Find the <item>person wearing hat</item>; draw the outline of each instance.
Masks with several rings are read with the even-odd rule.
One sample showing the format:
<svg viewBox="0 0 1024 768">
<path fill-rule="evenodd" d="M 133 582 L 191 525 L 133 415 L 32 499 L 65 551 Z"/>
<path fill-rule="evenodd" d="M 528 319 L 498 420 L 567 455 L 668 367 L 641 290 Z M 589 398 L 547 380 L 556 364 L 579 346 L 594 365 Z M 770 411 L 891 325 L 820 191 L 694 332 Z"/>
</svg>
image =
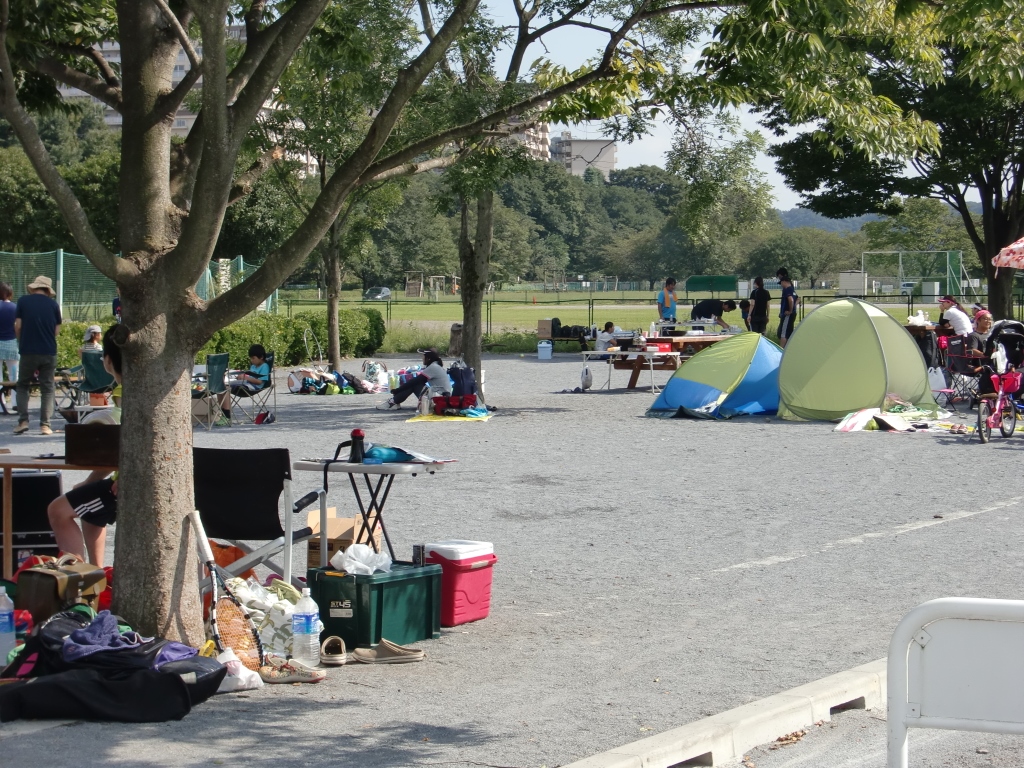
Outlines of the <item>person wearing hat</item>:
<svg viewBox="0 0 1024 768">
<path fill-rule="evenodd" d="M 971 319 L 956 300 L 950 295 L 945 295 L 938 300 L 939 307 L 942 313 L 940 320 L 940 326 L 944 322 L 948 323 L 952 330 L 954 335 L 963 337 L 967 337 L 973 330 Z"/>
<path fill-rule="evenodd" d="M 55 382 L 54 377 L 57 361 L 57 339 L 62 321 L 60 308 L 56 301 L 51 279 L 45 276 L 39 276 L 27 286 L 29 293 L 19 298 L 16 307 L 15 331 L 19 342 L 20 366 L 17 390 L 18 424 L 13 434 L 23 434 L 29 430 L 29 417 L 28 412 L 30 391 L 33 375 L 38 371 L 41 397 L 40 414 L 40 430 L 43 435 L 51 435 L 50 419 L 54 408 Z"/>
<path fill-rule="evenodd" d="M 81 360 L 84 351 L 97 351 L 102 352 L 102 330 L 100 326 L 96 325 L 90 325 L 84 333 L 83 344 L 78 351 L 78 355 Z"/>
</svg>

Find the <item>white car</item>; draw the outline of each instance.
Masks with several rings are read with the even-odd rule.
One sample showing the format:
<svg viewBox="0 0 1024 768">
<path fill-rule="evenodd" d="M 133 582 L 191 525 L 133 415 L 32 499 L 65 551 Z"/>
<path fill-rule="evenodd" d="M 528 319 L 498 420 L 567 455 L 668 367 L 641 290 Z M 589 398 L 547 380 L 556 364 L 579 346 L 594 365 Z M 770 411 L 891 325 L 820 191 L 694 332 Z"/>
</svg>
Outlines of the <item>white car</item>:
<svg viewBox="0 0 1024 768">
<path fill-rule="evenodd" d="M 912 295 L 916 284 L 915 282 L 902 282 L 900 285 L 900 295 L 904 296 L 908 296 Z"/>
</svg>

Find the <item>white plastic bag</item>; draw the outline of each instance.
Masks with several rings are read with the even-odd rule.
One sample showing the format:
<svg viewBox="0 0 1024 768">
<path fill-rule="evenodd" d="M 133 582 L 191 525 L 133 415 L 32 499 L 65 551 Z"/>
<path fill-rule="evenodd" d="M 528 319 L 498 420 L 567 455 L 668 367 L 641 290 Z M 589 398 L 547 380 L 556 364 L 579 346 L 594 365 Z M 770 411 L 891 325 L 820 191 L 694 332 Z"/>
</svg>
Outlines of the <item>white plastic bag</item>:
<svg viewBox="0 0 1024 768">
<path fill-rule="evenodd" d="M 927 370 L 928 379 L 930 388 L 934 393 L 942 390 L 947 389 L 947 384 L 944 371 L 942 368 L 932 367 Z"/>
<path fill-rule="evenodd" d="M 370 575 L 377 571 L 390 572 L 392 560 L 387 553 L 377 553 L 367 544 L 353 544 L 343 551 L 335 554 L 330 561 L 332 566 L 349 574 L 356 575 Z"/>
<path fill-rule="evenodd" d="M 591 371 L 588 366 L 584 366 L 581 375 L 581 389 L 586 390 L 590 389 L 593 384 L 593 379 Z"/>
<path fill-rule="evenodd" d="M 249 669 L 242 664 L 233 651 L 229 648 L 217 656 L 217 660 L 227 668 L 227 674 L 223 679 L 218 689 L 218 693 L 257 689 L 263 687 L 263 682 L 258 673 Z"/>
</svg>

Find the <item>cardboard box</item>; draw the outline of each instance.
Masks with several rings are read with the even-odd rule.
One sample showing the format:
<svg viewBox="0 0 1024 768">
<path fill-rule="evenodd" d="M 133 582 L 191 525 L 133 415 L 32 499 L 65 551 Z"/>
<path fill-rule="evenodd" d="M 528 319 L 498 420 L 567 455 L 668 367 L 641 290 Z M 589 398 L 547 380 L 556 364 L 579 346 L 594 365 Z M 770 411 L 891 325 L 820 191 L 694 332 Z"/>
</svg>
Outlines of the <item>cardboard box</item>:
<svg viewBox="0 0 1024 768">
<path fill-rule="evenodd" d="M 336 507 L 327 507 L 327 558 L 329 563 L 334 554 L 343 550 L 355 543 L 356 532 L 360 530 L 362 519 L 358 514 L 353 517 L 338 517 Z M 320 568 L 320 540 L 318 536 L 308 541 L 307 560 L 307 569 Z M 311 528 L 316 535 L 320 533 L 320 513 L 318 508 L 307 512 L 307 526 Z M 379 527 L 374 532 L 374 540 L 379 550 L 381 540 L 381 531 Z M 369 540 L 364 531 L 359 543 L 368 543 Z"/>
<path fill-rule="evenodd" d="M 538 320 L 537 335 L 539 339 L 552 339 L 552 321 L 549 319 Z"/>
</svg>

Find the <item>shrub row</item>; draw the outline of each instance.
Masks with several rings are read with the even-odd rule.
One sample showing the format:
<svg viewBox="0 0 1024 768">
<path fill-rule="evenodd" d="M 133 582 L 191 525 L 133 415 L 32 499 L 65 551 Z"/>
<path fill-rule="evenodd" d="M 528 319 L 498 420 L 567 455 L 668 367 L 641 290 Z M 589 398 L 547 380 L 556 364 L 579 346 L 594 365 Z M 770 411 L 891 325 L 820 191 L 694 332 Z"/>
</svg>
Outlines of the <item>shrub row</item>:
<svg viewBox="0 0 1024 768">
<path fill-rule="evenodd" d="M 310 311 L 297 314 L 290 318 L 282 315 L 262 314 L 251 315 L 216 332 L 196 356 L 196 363 L 203 363 L 207 354 L 227 352 L 230 356 L 230 366 L 247 369 L 249 365 L 248 350 L 251 344 L 262 344 L 267 350 L 275 353 L 275 366 L 291 366 L 306 361 L 317 354 L 317 347 L 307 330 L 311 331 L 326 355 L 327 335 L 327 312 Z M 339 333 L 342 356 L 369 357 L 381 347 L 386 331 L 385 323 L 378 310 L 367 308 L 339 311 Z M 77 351 L 81 347 L 85 330 L 92 322 L 64 322 L 58 338 L 58 365 L 68 367 L 80 364 Z M 113 318 L 109 317 L 96 323 L 105 329 L 113 323 Z"/>
</svg>

